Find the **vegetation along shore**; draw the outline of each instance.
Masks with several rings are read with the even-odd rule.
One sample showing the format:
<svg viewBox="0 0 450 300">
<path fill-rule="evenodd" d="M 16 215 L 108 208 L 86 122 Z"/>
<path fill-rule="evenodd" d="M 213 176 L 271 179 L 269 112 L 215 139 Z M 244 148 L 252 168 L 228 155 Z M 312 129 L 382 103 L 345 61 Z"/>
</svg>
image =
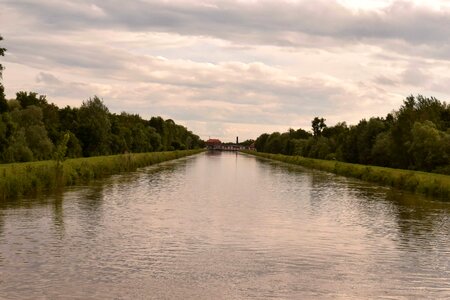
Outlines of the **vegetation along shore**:
<svg viewBox="0 0 450 300">
<path fill-rule="evenodd" d="M 26 195 L 53 191 L 66 186 L 90 182 L 88 181 L 100 178 L 120 172 L 133 171 L 138 168 L 199 153 L 204 150 L 198 149 L 193 150 L 187 150 L 164 152 L 139 153 L 92 157 L 68 159 L 64 161 L 55 160 L 20 163 L 0 164 L 0 199 L 15 198 Z"/>
<path fill-rule="evenodd" d="M 245 153 L 251 154 L 256 156 L 279 161 L 334 173 L 338 175 L 347 176 L 385 185 L 414 192 L 438 197 L 448 201 L 450 198 L 450 176 L 446 175 L 415 171 L 398 169 L 341 162 L 333 160 L 326 160 L 307 158 L 299 156 L 291 156 L 279 154 L 274 154 L 251 151 L 242 151 Z"/>
<path fill-rule="evenodd" d="M 310 158 L 340 161 L 350 163 L 428 172 L 450 175 L 450 105 L 435 98 L 430 98 L 420 95 L 416 97 L 412 96 L 407 97 L 399 109 L 390 113 L 385 117 L 373 117 L 368 120 L 363 119 L 356 125 L 349 125 L 345 122 L 340 122 L 333 126 L 327 126 L 324 118 L 315 117 L 311 122 L 312 133 L 301 129 L 296 130 L 292 129 L 285 133 L 274 132 L 270 134 L 265 133 L 256 138 L 255 145 L 258 152 L 301 156 Z"/>
<path fill-rule="evenodd" d="M 296 130 L 292 129 L 284 133 L 274 132 L 270 134 L 264 133 L 255 140 L 256 155 L 268 158 L 331 172 L 341 175 L 355 177 L 365 180 L 424 194 L 442 197 L 446 200 L 450 199 L 450 105 L 435 98 L 430 98 L 419 95 L 407 97 L 399 109 L 390 113 L 384 118 L 380 117 L 361 120 L 357 125 L 348 125 L 344 121 L 328 128 L 324 118 L 315 117 L 311 122 L 312 133 L 301 129 Z"/>
</svg>

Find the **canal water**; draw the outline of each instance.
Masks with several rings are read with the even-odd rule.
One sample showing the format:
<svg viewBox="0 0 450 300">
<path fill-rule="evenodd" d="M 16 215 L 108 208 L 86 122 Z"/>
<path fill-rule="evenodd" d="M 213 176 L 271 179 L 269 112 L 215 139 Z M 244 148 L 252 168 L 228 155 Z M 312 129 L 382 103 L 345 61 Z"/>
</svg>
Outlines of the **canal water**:
<svg viewBox="0 0 450 300">
<path fill-rule="evenodd" d="M 271 299 L 363 299 L 374 298 L 397 299 L 450 299 L 450 204 L 346 178 L 235 153 L 203 153 L 198 155 L 142 169 L 137 172 L 117 175 L 90 185 L 69 188 L 59 194 L 35 199 L 25 199 L 0 203 L 0 299 Z"/>
</svg>

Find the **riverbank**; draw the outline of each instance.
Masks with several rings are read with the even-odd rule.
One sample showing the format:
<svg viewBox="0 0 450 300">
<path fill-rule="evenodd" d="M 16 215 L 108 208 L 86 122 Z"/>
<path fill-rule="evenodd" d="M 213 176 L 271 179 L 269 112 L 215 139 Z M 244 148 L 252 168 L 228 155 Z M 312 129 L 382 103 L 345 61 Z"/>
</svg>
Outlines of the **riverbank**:
<svg viewBox="0 0 450 300">
<path fill-rule="evenodd" d="M 314 159 L 297 156 L 289 156 L 278 154 L 273 154 L 250 151 L 243 151 L 241 152 L 261 157 L 284 162 L 329 172 L 339 175 L 356 178 L 397 188 L 414 192 L 442 198 L 448 201 L 450 200 L 450 176 L 438 174 L 415 171 L 363 165 L 347 163 L 336 161 Z"/>
<path fill-rule="evenodd" d="M 133 171 L 140 167 L 144 167 L 158 163 L 200 153 L 203 149 L 192 150 L 127 154 L 84 158 L 68 159 L 63 162 L 49 161 L 42 161 L 26 163 L 17 163 L 0 165 L 0 199 L 15 198 L 25 195 L 41 193 L 42 192 L 55 190 L 67 186 L 90 182 L 91 180 L 122 172 Z"/>
</svg>

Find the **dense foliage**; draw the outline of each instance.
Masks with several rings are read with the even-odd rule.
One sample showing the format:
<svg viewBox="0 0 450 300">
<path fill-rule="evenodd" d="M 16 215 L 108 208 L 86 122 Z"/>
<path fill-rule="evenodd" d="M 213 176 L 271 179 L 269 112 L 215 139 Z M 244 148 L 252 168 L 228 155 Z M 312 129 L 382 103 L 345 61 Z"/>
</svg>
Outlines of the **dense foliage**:
<svg viewBox="0 0 450 300">
<path fill-rule="evenodd" d="M 169 119 L 165 120 L 160 117 L 154 117 L 149 120 L 144 120 L 140 116 L 126 113 L 116 114 L 111 113 L 100 98 L 96 96 L 83 102 L 80 108 L 73 108 L 69 106 L 62 108 L 48 102 L 45 96 L 30 92 L 18 92 L 15 99 L 6 100 L 3 86 L 0 81 L 0 162 L 21 162 L 43 160 L 54 158 L 59 160 L 65 157 L 84 157 L 115 154 L 132 152 L 136 153 L 158 151 L 166 151 L 192 149 L 203 147 L 203 141 L 196 135 Z M 4 56 L 6 49 L 0 47 L 0 56 Z M 2 75 L 3 67 L 0 63 L 0 80 Z M 0 41 L 4 39 L 0 35 Z"/>
<path fill-rule="evenodd" d="M 325 119 L 316 117 L 312 122 L 312 134 L 301 129 L 295 130 L 291 129 L 284 133 L 275 132 L 271 134 L 264 133 L 256 139 L 255 146 L 259 152 L 278 153 L 289 155 L 298 155 L 306 157 L 341 161 L 362 164 L 450 174 L 450 105 L 440 101 L 433 97 L 429 98 L 420 95 L 416 97 L 412 96 L 407 97 L 400 109 L 382 118 L 363 119 L 357 125 L 349 126 L 343 122 L 330 127 L 326 126 Z"/>
<path fill-rule="evenodd" d="M 56 105 L 48 103 L 45 96 L 39 96 L 35 93 L 18 92 L 15 99 L 7 101 L 7 109 L 1 113 L 0 122 L 0 158 L 2 162 L 20 162 L 51 159 L 58 153 L 57 149 L 64 144 L 67 157 L 86 157 L 134 152 L 134 153 L 191 149 L 202 147 L 203 143 L 198 136 L 189 131 L 185 127 L 175 124 L 171 119 L 165 120 L 160 117 L 154 117 L 149 120 L 144 120 L 140 116 L 126 113 L 116 114 L 111 113 L 101 100 L 96 96 L 83 102 L 80 108 L 67 107 L 60 109 Z"/>
</svg>

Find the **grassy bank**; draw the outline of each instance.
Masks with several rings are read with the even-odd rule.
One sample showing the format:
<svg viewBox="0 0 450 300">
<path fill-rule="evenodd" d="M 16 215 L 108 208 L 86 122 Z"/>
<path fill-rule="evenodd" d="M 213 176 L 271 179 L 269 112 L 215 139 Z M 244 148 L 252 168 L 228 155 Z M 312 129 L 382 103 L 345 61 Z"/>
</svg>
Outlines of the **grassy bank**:
<svg viewBox="0 0 450 300">
<path fill-rule="evenodd" d="M 44 191 L 51 191 L 65 186 L 85 183 L 93 179 L 100 178 L 120 172 L 133 171 L 140 167 L 142 167 L 195 154 L 203 150 L 186 150 L 184 151 L 160 152 L 129 154 L 71 159 L 69 159 L 61 163 L 54 161 L 43 161 L 27 163 L 22 163 L 6 164 L 0 165 L 0 199 L 12 198 L 19 197 L 23 195 L 35 194 Z"/>
<path fill-rule="evenodd" d="M 430 173 L 380 167 L 346 163 L 342 162 L 314 159 L 297 156 L 289 156 L 278 154 L 272 154 L 249 151 L 243 151 L 243 152 L 257 156 L 316 169 L 333 173 L 344 176 L 352 177 L 397 188 L 428 195 L 440 197 L 446 200 L 450 200 L 450 176 Z"/>
</svg>

